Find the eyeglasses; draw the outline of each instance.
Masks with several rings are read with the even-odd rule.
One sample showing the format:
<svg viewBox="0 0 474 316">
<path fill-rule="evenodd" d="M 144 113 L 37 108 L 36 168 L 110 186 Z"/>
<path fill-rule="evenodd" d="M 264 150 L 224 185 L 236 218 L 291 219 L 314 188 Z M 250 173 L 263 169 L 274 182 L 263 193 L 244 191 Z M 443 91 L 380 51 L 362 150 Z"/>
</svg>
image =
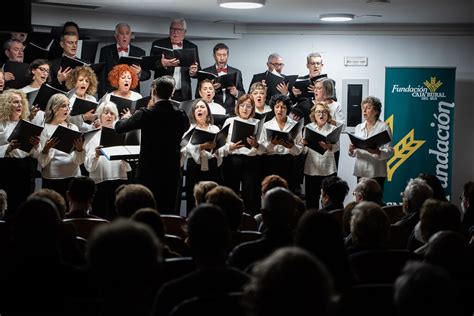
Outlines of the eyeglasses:
<svg viewBox="0 0 474 316">
<path fill-rule="evenodd" d="M 253 106 L 251 104 L 247 104 L 241 103 L 243 104 L 239 104 L 240 109 L 241 108 L 252 109 Z"/>
<path fill-rule="evenodd" d="M 185 31 L 185 29 L 175 28 L 170 28 L 170 32 L 173 33 L 181 33 Z"/>
<path fill-rule="evenodd" d="M 282 67 L 286 65 L 283 63 L 271 63 L 272 66 L 277 67 Z"/>
<path fill-rule="evenodd" d="M 310 62 L 309 65 L 314 66 L 321 66 L 322 64 L 322 62 Z"/>
<path fill-rule="evenodd" d="M 315 113 L 318 114 L 326 115 L 329 113 L 327 111 L 323 110 L 316 110 Z"/>
<path fill-rule="evenodd" d="M 354 197 L 355 197 L 360 194 L 361 194 L 361 193 L 357 191 L 353 191 L 353 193 L 352 193 Z"/>
<path fill-rule="evenodd" d="M 45 73 L 49 73 L 50 71 L 50 69 L 42 67 L 38 67 L 37 70 L 38 68 L 41 72 Z"/>
</svg>

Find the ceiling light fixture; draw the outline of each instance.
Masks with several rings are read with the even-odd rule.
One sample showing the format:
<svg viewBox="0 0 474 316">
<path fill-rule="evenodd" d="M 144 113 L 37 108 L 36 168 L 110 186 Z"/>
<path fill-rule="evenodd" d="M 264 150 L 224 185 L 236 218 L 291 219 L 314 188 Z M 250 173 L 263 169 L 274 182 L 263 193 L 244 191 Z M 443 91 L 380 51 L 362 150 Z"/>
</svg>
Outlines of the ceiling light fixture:
<svg viewBox="0 0 474 316">
<path fill-rule="evenodd" d="M 233 9 L 254 9 L 263 7 L 265 4 L 265 0 L 218 0 L 218 3 L 220 7 Z"/>
<path fill-rule="evenodd" d="M 330 22 L 344 22 L 353 20 L 355 16 L 352 14 L 321 14 L 319 18 L 321 19 L 319 20 Z"/>
</svg>

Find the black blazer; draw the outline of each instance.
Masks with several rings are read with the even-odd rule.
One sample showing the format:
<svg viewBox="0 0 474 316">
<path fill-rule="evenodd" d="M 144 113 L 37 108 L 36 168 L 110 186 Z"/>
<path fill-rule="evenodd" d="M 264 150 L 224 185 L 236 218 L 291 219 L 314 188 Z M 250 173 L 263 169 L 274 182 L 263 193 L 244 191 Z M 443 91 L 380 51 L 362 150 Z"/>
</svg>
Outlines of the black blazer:
<svg viewBox="0 0 474 316">
<path fill-rule="evenodd" d="M 66 87 L 65 82 L 61 83 L 60 84 L 57 78 L 57 74 L 59 70 L 61 64 L 62 58 L 62 54 L 61 57 L 59 57 L 50 61 L 49 60 L 50 66 L 50 76 L 51 84 L 52 86 L 61 90 L 65 91 L 69 90 Z M 76 58 L 77 60 L 81 60 L 82 59 Z"/>
<path fill-rule="evenodd" d="M 236 115 L 234 114 L 235 103 L 239 97 L 245 93 L 243 86 L 242 74 L 239 69 L 227 66 L 228 74 L 232 73 L 237 72 L 237 80 L 236 87 L 238 91 L 238 95 L 237 98 L 231 94 L 227 88 L 225 91 L 226 95 L 225 102 L 223 102 L 223 89 L 216 90 L 214 102 L 224 105 L 222 106 L 226 109 L 226 113 L 230 114 L 232 116 Z M 217 70 L 215 65 L 213 65 L 202 70 L 217 75 Z M 196 92 L 196 98 L 200 97 L 199 94 L 198 87 L 197 85 Z"/>
<path fill-rule="evenodd" d="M 266 70 L 265 72 L 256 74 L 254 74 L 250 83 L 248 90 L 250 92 L 251 87 L 253 84 L 257 82 L 261 82 L 266 79 Z"/>
<path fill-rule="evenodd" d="M 192 98 L 191 78 L 189 74 L 189 67 L 181 67 L 181 92 L 185 100 L 191 100 Z M 154 78 L 160 77 L 164 75 L 168 75 L 173 76 L 174 71 L 174 67 L 170 67 L 165 69 L 162 65 L 160 59 L 156 64 L 154 74 Z M 152 44 L 150 54 L 152 56 L 154 52 L 153 47 L 156 46 L 172 49 L 172 44 L 170 38 L 166 38 L 155 40 Z M 198 47 L 193 43 L 185 39 L 183 41 L 183 49 L 192 48 L 196 49 L 196 60 L 198 64 L 198 70 L 201 70 L 198 51 Z"/>
<path fill-rule="evenodd" d="M 165 100 L 156 103 L 154 107 L 150 109 L 144 108 L 138 110 L 128 119 L 116 121 L 115 130 L 120 133 L 124 133 L 134 130 L 141 129 L 141 148 L 136 175 L 137 179 L 147 180 L 150 179 L 155 181 L 159 178 L 166 182 L 168 177 L 179 176 L 180 164 L 180 143 L 183 135 L 189 127 L 189 121 L 184 111 L 177 109 L 171 101 Z"/>
<path fill-rule="evenodd" d="M 103 78 L 98 78 L 99 82 L 99 98 L 103 96 L 106 93 L 115 90 L 109 83 L 107 79 L 108 74 L 113 67 L 118 64 L 119 58 L 117 49 L 117 45 L 116 43 L 108 45 L 101 48 L 99 62 L 106 62 L 105 68 L 103 72 Z M 144 50 L 136 46 L 130 45 L 129 56 L 137 57 L 141 57 L 146 55 Z M 151 76 L 150 71 L 142 69 L 139 80 L 144 81 L 148 80 Z M 140 83 L 134 91 L 140 93 Z"/>
</svg>

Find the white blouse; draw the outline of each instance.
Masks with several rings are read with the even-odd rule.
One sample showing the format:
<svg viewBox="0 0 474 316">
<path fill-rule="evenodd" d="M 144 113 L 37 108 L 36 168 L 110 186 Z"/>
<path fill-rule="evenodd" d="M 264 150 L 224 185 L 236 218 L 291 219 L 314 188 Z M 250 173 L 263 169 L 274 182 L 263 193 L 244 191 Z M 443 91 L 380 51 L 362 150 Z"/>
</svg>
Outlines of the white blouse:
<svg viewBox="0 0 474 316">
<path fill-rule="evenodd" d="M 126 161 L 122 160 L 116 160 L 110 161 L 103 155 L 96 157 L 95 148 L 99 146 L 101 137 L 101 131 L 98 131 L 87 144 L 85 148 L 86 155 L 84 165 L 86 169 L 89 173 L 89 176 L 96 184 L 104 181 L 121 180 L 127 180 L 127 172 L 131 171 L 131 167 Z"/>
<path fill-rule="evenodd" d="M 56 179 L 63 179 L 71 177 L 76 177 L 81 175 L 79 166 L 85 161 L 85 150 L 78 152 L 74 149 L 70 154 L 54 149 L 56 148 L 51 148 L 47 154 L 40 152 L 38 160 L 42 168 L 42 174 L 43 178 L 55 180 Z M 40 147 L 43 149 L 46 143 L 51 137 L 58 126 L 56 125 L 46 124 L 40 138 Z M 73 124 L 68 125 L 70 126 L 62 125 L 78 132 L 78 128 Z"/>
<path fill-rule="evenodd" d="M 224 153 L 224 147 L 212 153 L 206 150 L 200 150 L 200 144 L 193 145 L 191 142 L 192 136 L 190 140 L 186 145 L 181 147 L 181 166 L 184 166 L 185 161 L 189 158 L 192 158 L 196 164 L 201 164 L 201 171 L 208 171 L 209 169 L 208 160 L 216 157 L 218 166 L 222 164 Z M 186 135 L 188 131 L 194 128 L 203 130 L 214 133 L 218 133 L 220 130 L 218 126 L 210 124 L 209 125 L 207 130 L 199 128 L 196 124 L 192 124 L 188 130 L 184 135 Z"/>
<path fill-rule="evenodd" d="M 304 153 L 308 153 L 307 154 L 304 167 L 304 174 L 312 176 L 326 176 L 337 172 L 336 162 L 334 156 L 335 151 L 339 150 L 339 142 L 332 145 L 332 150 L 326 150 L 323 155 L 306 146 L 304 148 Z M 325 124 L 320 128 L 314 123 L 310 123 L 305 127 L 309 127 L 321 134 L 326 136 L 336 128 L 336 126 L 329 124 Z"/>
<path fill-rule="evenodd" d="M 387 162 L 393 153 L 393 149 L 391 146 L 391 142 L 390 142 L 380 147 L 379 146 L 380 154 L 372 154 L 365 150 L 359 149 L 355 149 L 352 155 L 349 152 L 349 156 L 356 157 L 353 174 L 358 177 L 367 177 L 371 178 L 380 177 L 386 177 L 387 173 Z M 392 133 L 388 125 L 386 125 L 382 120 L 377 120 L 374 126 L 369 131 L 366 126 L 366 122 L 361 123 L 356 126 L 354 132 L 355 135 L 360 137 L 367 138 L 387 130 L 392 140 Z"/>
<path fill-rule="evenodd" d="M 208 103 L 210 109 L 212 114 L 226 115 L 226 109 L 221 105 L 215 102 L 210 102 L 212 103 Z"/>
<path fill-rule="evenodd" d="M 281 145 L 274 145 L 269 141 L 267 139 L 267 134 L 266 129 L 280 130 L 280 128 L 275 117 L 274 118 L 264 123 L 264 127 L 260 136 L 259 142 L 264 148 L 267 155 L 283 155 L 290 154 L 295 156 L 301 154 L 303 149 L 303 146 L 301 142 L 302 138 L 301 132 L 295 139 L 293 147 L 289 149 Z M 289 117 L 288 116 L 285 125 L 281 131 L 285 131 L 287 132 L 291 130 L 291 128 L 297 124 L 297 122 Z"/>
</svg>

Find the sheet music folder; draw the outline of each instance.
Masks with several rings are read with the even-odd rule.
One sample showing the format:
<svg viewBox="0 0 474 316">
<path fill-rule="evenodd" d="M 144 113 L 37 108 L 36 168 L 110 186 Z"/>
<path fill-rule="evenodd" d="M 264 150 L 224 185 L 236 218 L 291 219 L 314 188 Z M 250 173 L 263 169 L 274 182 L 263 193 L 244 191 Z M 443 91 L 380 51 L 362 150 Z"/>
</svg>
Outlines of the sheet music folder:
<svg viewBox="0 0 474 316">
<path fill-rule="evenodd" d="M 43 126 L 36 125 L 27 121 L 22 119 L 18 122 L 16 126 L 6 141 L 10 142 L 13 140 L 18 140 L 21 144 L 19 149 L 26 152 L 30 152 L 33 146 L 30 142 L 30 138 L 34 136 L 39 136 L 43 130 Z"/>
<path fill-rule="evenodd" d="M 338 142 L 343 128 L 342 123 L 327 135 L 321 134 L 309 126 L 305 127 L 304 136 L 308 143 L 306 146 L 319 153 L 323 155 L 326 150 L 320 146 L 319 141 L 322 141 L 328 143 L 334 144 Z"/>
<path fill-rule="evenodd" d="M 366 139 L 356 136 L 355 135 L 351 133 L 347 133 L 349 137 L 351 142 L 356 148 L 363 149 L 376 149 L 381 146 L 391 141 L 391 138 L 387 130 L 372 136 Z"/>
<path fill-rule="evenodd" d="M 180 61 L 179 66 L 182 67 L 189 67 L 197 62 L 196 50 L 194 48 L 176 49 L 172 49 L 154 45 L 153 48 L 153 55 L 161 56 L 163 53 L 166 59 L 171 59 L 175 58 Z"/>
</svg>

